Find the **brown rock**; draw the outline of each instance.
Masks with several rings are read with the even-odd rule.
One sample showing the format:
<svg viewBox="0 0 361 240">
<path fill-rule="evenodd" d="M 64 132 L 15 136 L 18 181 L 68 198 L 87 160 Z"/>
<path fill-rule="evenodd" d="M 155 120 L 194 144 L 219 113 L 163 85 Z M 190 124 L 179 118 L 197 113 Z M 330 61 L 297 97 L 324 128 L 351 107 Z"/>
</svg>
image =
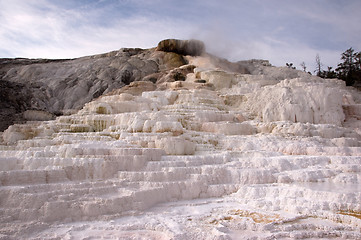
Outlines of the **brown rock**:
<svg viewBox="0 0 361 240">
<path fill-rule="evenodd" d="M 177 53 L 183 55 L 200 56 L 205 50 L 205 46 L 203 42 L 198 40 L 185 40 L 171 39 L 167 39 L 158 43 L 157 49 L 158 51 L 171 52 Z"/>
</svg>

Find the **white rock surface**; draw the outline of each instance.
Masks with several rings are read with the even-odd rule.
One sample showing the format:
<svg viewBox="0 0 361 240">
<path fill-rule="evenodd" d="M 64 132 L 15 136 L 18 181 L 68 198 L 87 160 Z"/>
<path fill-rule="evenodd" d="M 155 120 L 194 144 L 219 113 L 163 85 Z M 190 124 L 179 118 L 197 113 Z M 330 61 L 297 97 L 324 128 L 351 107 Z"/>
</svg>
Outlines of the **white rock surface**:
<svg viewBox="0 0 361 240">
<path fill-rule="evenodd" d="M 345 92 L 344 81 L 331 79 L 326 80 L 314 77 L 298 78 L 288 80 L 284 80 L 275 85 L 265 87 L 246 95 L 248 99 L 247 104 L 252 114 L 256 115 L 265 122 L 286 121 L 320 124 L 328 124 L 341 125 L 345 119 L 342 107 L 343 102 L 342 100 L 344 96 L 347 96 L 347 92 Z"/>
<path fill-rule="evenodd" d="M 259 75 L 232 73 L 224 62 L 220 65 L 203 56 L 189 58 L 190 63 L 196 65 L 195 73 L 182 82 L 162 84 L 163 90 L 145 92 L 141 95 L 121 94 L 103 96 L 87 104 L 78 113 L 51 121 L 13 125 L 3 132 L 0 152 L 0 239 L 297 239 L 361 239 L 361 147 L 360 143 L 361 93 L 347 87 L 339 80 L 326 80 L 288 69 L 261 65 L 252 71 L 263 73 Z M 197 84 L 197 79 L 207 81 Z"/>
</svg>

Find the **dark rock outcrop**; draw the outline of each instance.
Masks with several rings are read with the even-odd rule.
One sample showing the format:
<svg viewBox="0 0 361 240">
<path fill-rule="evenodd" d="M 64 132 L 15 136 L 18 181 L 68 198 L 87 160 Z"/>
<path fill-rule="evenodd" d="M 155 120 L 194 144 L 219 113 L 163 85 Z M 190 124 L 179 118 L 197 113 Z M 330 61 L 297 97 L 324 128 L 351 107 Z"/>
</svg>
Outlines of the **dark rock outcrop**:
<svg viewBox="0 0 361 240">
<path fill-rule="evenodd" d="M 196 67 L 197 66 L 191 65 L 184 65 L 178 68 L 175 68 L 171 70 L 166 74 L 165 74 L 156 82 L 159 84 L 166 82 L 183 81 L 187 80 L 186 79 L 187 74 L 192 73 Z"/>
<path fill-rule="evenodd" d="M 203 55 L 201 54 L 205 52 L 205 46 L 203 42 L 198 40 L 185 40 L 171 39 L 167 39 L 158 43 L 157 50 L 159 51 L 172 52 L 177 53 L 183 55 L 198 56 Z"/>
<path fill-rule="evenodd" d="M 18 122 L 22 122 L 26 119 L 23 118 L 22 112 L 29 108 L 31 106 L 32 92 L 26 84 L 18 83 L 13 82 L 5 80 L 0 80 L 0 131 L 5 130 L 10 124 Z"/>
</svg>

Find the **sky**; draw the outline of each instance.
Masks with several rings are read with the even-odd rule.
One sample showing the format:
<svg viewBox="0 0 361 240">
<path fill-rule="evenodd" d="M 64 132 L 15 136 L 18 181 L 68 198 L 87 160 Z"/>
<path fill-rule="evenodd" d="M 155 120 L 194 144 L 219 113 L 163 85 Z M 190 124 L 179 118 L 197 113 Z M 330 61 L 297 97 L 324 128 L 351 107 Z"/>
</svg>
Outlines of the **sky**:
<svg viewBox="0 0 361 240">
<path fill-rule="evenodd" d="M 167 38 L 188 39 L 198 39 L 204 41 L 208 52 L 232 61 L 255 59 L 267 59 L 274 66 L 285 66 L 285 63 L 293 63 L 297 69 L 301 69 L 300 63 L 305 62 L 308 71 L 314 71 L 316 67 L 315 57 L 319 54 L 324 70 L 329 66 L 336 67 L 340 60 L 341 53 L 351 47 L 357 51 L 361 51 L 361 0 L 211 0 L 50 0 L 0 0 L 0 58 L 24 57 L 29 58 L 73 58 L 107 52 L 127 47 L 153 48 L 160 41 Z"/>
</svg>

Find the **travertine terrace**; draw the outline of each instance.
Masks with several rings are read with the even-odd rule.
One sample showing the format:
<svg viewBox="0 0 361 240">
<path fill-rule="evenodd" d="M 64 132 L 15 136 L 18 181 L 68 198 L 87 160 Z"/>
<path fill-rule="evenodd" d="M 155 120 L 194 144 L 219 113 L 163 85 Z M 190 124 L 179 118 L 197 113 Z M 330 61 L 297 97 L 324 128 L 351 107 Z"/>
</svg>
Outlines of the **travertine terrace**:
<svg viewBox="0 0 361 240">
<path fill-rule="evenodd" d="M 361 239 L 361 147 L 360 143 L 361 93 L 336 79 L 322 79 L 303 72 L 283 67 L 272 67 L 267 61 L 255 60 L 232 63 L 204 53 L 200 56 L 184 56 L 185 65 L 165 69 L 156 81 L 135 81 L 120 89 L 111 91 L 85 104 L 82 109 L 71 115 L 62 116 L 50 121 L 32 121 L 11 126 L 1 134 L 0 160 L 0 239 L 292 239 L 299 238 L 318 239 Z M 154 55 L 158 49 L 152 49 Z"/>
</svg>

